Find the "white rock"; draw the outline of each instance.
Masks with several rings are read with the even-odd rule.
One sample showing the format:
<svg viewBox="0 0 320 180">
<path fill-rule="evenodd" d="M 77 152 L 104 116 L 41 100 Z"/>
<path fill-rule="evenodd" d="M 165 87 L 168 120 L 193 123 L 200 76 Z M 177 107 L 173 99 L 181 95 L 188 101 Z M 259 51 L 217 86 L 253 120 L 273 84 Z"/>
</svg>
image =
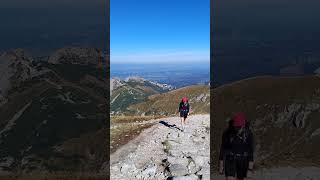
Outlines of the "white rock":
<svg viewBox="0 0 320 180">
<path fill-rule="evenodd" d="M 184 176 L 188 174 L 188 168 L 186 166 L 179 164 L 174 164 L 170 165 L 169 169 L 171 173 L 172 176 Z"/>
<path fill-rule="evenodd" d="M 210 174 L 203 174 L 201 180 L 210 180 Z"/>
<path fill-rule="evenodd" d="M 157 166 L 156 165 L 152 165 L 154 166 L 149 167 L 142 171 L 142 174 L 145 175 L 154 176 L 155 175 L 157 170 Z"/>
<path fill-rule="evenodd" d="M 168 159 L 167 159 L 170 164 L 180 164 L 186 167 L 188 166 L 188 161 L 190 161 L 186 158 L 174 157 L 169 156 Z"/>
<path fill-rule="evenodd" d="M 132 165 L 126 164 L 123 164 L 120 169 L 120 172 L 123 173 L 128 173 L 133 172 L 137 169 Z"/>
<path fill-rule="evenodd" d="M 192 175 L 184 176 L 178 176 L 171 178 L 174 180 L 199 180 L 199 177 L 193 174 Z"/>
<path fill-rule="evenodd" d="M 193 174 L 197 172 L 199 169 L 196 165 L 194 161 L 191 161 L 188 166 L 189 172 L 189 174 Z"/>
<path fill-rule="evenodd" d="M 208 162 L 210 161 L 210 157 L 199 156 L 195 156 L 194 158 L 193 156 L 193 160 L 195 161 L 196 166 L 200 167 L 207 166 L 205 165 L 210 164 Z"/>
</svg>

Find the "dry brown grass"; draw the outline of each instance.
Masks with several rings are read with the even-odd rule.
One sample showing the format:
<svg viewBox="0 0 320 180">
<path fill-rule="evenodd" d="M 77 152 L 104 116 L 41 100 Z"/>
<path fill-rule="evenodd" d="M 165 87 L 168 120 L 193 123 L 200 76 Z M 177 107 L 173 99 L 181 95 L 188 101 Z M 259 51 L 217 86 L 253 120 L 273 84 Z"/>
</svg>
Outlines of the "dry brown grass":
<svg viewBox="0 0 320 180">
<path fill-rule="evenodd" d="M 127 123 L 142 122 L 151 120 L 156 119 L 162 118 L 165 116 L 115 116 L 111 117 L 111 124 L 120 123 Z"/>
<path fill-rule="evenodd" d="M 114 125 L 115 127 L 110 129 L 110 153 L 114 152 L 119 148 L 135 138 L 136 137 L 145 129 L 150 127 L 155 123 L 153 122 L 147 122 L 149 121 L 162 118 L 165 116 L 114 116 L 112 117 L 111 118 L 111 125 Z"/>
<path fill-rule="evenodd" d="M 110 146 L 110 153 L 112 153 L 116 151 L 117 149 L 126 144 L 133 139 L 139 135 L 143 130 L 152 126 L 154 124 L 142 124 L 136 125 L 124 124 L 126 125 L 121 125 L 115 128 L 111 129 Z"/>
<path fill-rule="evenodd" d="M 213 103 L 211 111 L 213 120 L 211 125 L 214 128 L 211 134 L 211 137 L 214 148 L 212 150 L 213 160 L 217 161 L 222 132 L 227 127 L 226 119 L 231 117 L 235 113 L 239 111 L 245 112 L 250 120 L 254 121 L 258 118 L 265 117 L 271 113 L 275 113 L 278 111 L 283 111 L 285 106 L 294 103 L 309 103 L 320 97 L 320 78 L 313 76 L 305 76 L 301 77 L 260 77 L 243 80 L 213 89 Z M 270 128 L 265 132 L 255 129 L 254 131 L 264 132 L 260 134 L 256 134 L 256 142 L 263 142 L 261 149 L 270 149 L 270 151 L 266 151 L 264 155 L 276 153 L 265 162 L 261 162 L 260 166 L 277 165 L 281 165 L 291 163 L 291 164 L 299 162 L 304 165 L 309 165 L 319 159 L 319 157 L 307 158 L 306 151 L 315 155 L 315 147 L 319 147 L 319 142 L 314 142 L 310 143 L 304 142 L 300 142 L 294 145 L 294 141 L 305 134 L 306 129 L 288 128 Z M 272 126 L 272 122 L 267 122 L 263 125 L 266 127 Z M 271 108 L 277 106 L 276 110 Z M 296 157 L 291 160 L 290 157 Z M 216 166 L 214 162 L 212 166 Z M 280 142 L 280 137 L 283 141 Z M 319 129 L 320 126 L 316 125 Z M 290 151 L 286 150 L 287 147 Z M 285 151 L 282 153 L 279 151 Z"/>
</svg>

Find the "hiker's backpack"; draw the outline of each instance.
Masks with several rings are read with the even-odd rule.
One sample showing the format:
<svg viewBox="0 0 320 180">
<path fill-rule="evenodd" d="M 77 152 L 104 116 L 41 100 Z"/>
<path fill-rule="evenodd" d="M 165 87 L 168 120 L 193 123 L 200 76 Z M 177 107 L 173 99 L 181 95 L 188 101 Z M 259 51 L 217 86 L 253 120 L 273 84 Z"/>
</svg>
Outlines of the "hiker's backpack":
<svg viewBox="0 0 320 180">
<path fill-rule="evenodd" d="M 230 142 L 232 143 L 235 137 L 239 137 L 242 141 L 242 143 L 246 143 L 249 135 L 251 131 L 250 130 L 248 126 L 247 125 L 244 129 L 244 132 L 240 135 L 242 136 L 235 135 L 230 137 Z"/>
<path fill-rule="evenodd" d="M 182 110 L 188 110 L 189 106 L 189 103 L 187 102 L 185 103 L 183 103 L 182 106 Z"/>
<path fill-rule="evenodd" d="M 189 103 L 187 102 L 185 103 L 181 102 L 180 105 L 180 110 L 184 111 L 188 111 L 189 107 Z"/>
<path fill-rule="evenodd" d="M 247 140 L 249 135 L 250 135 L 251 131 L 250 125 L 250 121 L 247 121 L 245 127 L 244 126 L 244 131 L 241 136 L 235 135 L 230 135 L 229 138 L 229 142 L 232 143 L 234 139 L 234 138 L 239 137 L 241 140 L 242 138 L 243 143 L 246 143 Z M 232 127 L 233 127 L 233 120 L 229 120 L 229 128 Z"/>
</svg>

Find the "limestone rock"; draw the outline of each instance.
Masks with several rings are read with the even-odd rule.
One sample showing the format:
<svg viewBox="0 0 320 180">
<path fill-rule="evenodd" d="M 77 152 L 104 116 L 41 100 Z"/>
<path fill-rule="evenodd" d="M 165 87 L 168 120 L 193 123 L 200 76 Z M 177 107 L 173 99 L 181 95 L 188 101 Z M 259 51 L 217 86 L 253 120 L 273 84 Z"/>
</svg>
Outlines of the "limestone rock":
<svg viewBox="0 0 320 180">
<path fill-rule="evenodd" d="M 157 171 L 157 167 L 158 166 L 154 165 L 152 166 L 151 166 L 143 170 L 142 173 L 143 175 L 154 176 L 155 176 L 155 175 Z"/>
<path fill-rule="evenodd" d="M 176 180 L 197 180 L 201 179 L 197 176 L 193 174 L 192 175 L 184 176 L 180 176 L 174 177 L 171 179 Z"/>
<path fill-rule="evenodd" d="M 181 164 L 172 164 L 169 168 L 170 171 L 172 176 L 183 176 L 188 174 L 188 168 L 185 166 Z"/>
<path fill-rule="evenodd" d="M 105 63 L 105 60 L 103 56 L 103 52 L 95 48 L 72 47 L 71 47 L 67 47 L 58 50 L 53 54 L 49 57 L 48 62 L 54 64 L 71 64 L 86 65 L 90 65 L 98 67 L 104 67 Z"/>
</svg>

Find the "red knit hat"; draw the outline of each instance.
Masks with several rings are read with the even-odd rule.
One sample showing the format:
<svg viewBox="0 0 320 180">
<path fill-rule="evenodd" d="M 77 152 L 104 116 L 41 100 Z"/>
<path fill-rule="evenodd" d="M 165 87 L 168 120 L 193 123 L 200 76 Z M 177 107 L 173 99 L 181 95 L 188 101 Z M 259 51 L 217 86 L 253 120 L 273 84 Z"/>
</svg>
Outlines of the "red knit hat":
<svg viewBox="0 0 320 180">
<path fill-rule="evenodd" d="M 244 127 L 246 123 L 247 120 L 245 114 L 241 112 L 238 113 L 234 116 L 233 121 L 234 121 L 233 124 L 235 127 Z"/>
<path fill-rule="evenodd" d="M 187 101 L 188 103 L 188 98 L 187 97 L 183 97 L 182 100 L 182 102 L 186 103 Z"/>
</svg>

